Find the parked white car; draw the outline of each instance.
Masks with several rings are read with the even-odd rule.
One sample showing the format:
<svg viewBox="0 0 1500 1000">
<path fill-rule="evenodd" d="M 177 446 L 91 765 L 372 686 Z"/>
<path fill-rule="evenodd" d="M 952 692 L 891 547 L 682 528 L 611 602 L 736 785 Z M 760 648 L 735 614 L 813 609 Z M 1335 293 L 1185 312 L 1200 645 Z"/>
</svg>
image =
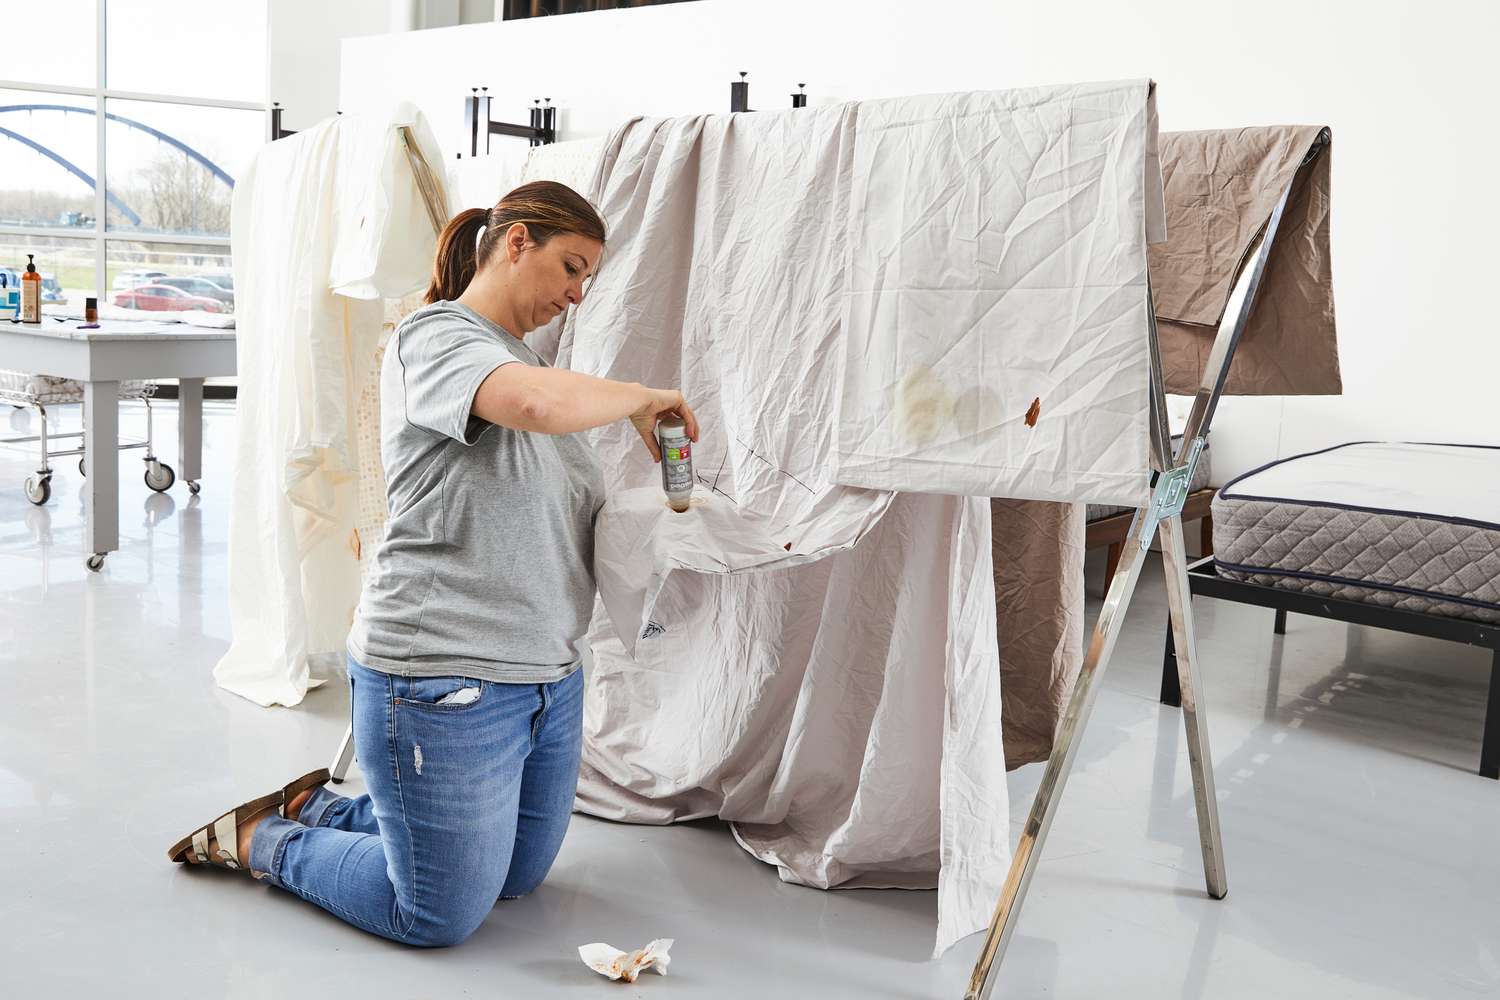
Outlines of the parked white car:
<svg viewBox="0 0 1500 1000">
<path fill-rule="evenodd" d="M 145 269 L 131 269 L 119 273 L 114 280 L 112 287 L 116 290 L 128 290 L 152 282 L 159 277 L 166 277 L 168 273 L 159 270 Z"/>
</svg>

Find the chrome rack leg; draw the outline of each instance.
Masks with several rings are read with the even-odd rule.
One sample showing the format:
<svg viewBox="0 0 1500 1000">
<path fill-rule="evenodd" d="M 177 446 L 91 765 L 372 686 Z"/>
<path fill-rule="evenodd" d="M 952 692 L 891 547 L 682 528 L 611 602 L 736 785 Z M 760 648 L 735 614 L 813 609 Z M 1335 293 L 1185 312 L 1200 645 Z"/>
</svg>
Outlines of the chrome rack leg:
<svg viewBox="0 0 1500 1000">
<path fill-rule="evenodd" d="M 1031 812 L 1019 842 L 982 951 L 965 994 L 965 1000 L 987 1000 L 994 986 L 993 967 L 1002 959 L 1012 937 L 1022 904 L 1061 799 L 1061 795 L 1099 689 L 1099 683 L 1120 633 L 1123 617 L 1147 556 L 1149 521 L 1144 512 L 1137 512 L 1115 574 L 1112 579 L 1043 778 L 1033 802 Z"/>
<path fill-rule="evenodd" d="M 1223 899 L 1228 891 L 1206 715 L 1198 699 L 1201 688 L 1191 608 L 1185 544 L 1180 516 L 1162 520 L 1160 531 L 1164 570 L 1178 674 L 1181 707 L 1186 733 L 1207 891 L 1215 899 Z"/>
<path fill-rule="evenodd" d="M 342 783 L 354 759 L 355 751 L 351 725 L 346 731 L 335 755 L 334 761 L 330 767 L 331 779 L 334 783 Z"/>
</svg>

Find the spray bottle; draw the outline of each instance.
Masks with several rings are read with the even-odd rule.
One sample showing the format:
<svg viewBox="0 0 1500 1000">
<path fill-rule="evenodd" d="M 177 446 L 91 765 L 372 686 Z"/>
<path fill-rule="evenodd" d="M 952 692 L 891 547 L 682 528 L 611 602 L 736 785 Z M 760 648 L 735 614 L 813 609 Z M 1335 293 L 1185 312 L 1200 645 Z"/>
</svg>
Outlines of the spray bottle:
<svg viewBox="0 0 1500 1000">
<path fill-rule="evenodd" d="M 688 511 L 693 489 L 694 478 L 691 455 L 691 443 L 684 419 L 677 417 L 667 417 L 660 421 L 657 428 L 657 435 L 662 457 L 661 465 L 663 488 L 672 509 L 677 512 Z"/>
</svg>

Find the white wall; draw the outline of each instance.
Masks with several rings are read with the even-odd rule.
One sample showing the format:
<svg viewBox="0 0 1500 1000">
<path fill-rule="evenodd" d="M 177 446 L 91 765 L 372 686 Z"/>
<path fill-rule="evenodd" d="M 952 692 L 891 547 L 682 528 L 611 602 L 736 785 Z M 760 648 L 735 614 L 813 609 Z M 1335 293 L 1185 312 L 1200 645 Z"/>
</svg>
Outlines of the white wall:
<svg viewBox="0 0 1500 1000">
<path fill-rule="evenodd" d="M 704 0 L 694 3 L 485 24 L 344 42 L 340 104 L 346 112 L 408 98 L 423 108 L 446 151 L 460 150 L 461 100 L 470 86 L 487 85 L 498 100 L 495 114 L 517 122 L 532 97 L 549 96 L 559 105 L 562 139 L 601 134 L 626 116 L 723 112 L 734 71 L 750 70 L 752 107 L 783 109 L 796 82 L 806 80 L 814 104 L 854 98 L 1144 76 L 1156 78 L 1164 131 L 1275 123 L 1327 123 L 1334 131 L 1333 261 L 1345 389 L 1343 398 L 1226 399 L 1214 428 L 1216 478 L 1286 454 L 1354 438 L 1500 442 L 1500 335 L 1490 302 L 1500 218 L 1496 197 L 1499 4 L 1277 0 L 1210 4 L 1189 0 L 1085 0 L 1053 5 L 972 0 L 943 4 L 940 17 L 913 20 L 909 0 Z"/>
<path fill-rule="evenodd" d="M 344 38 L 365 34 L 378 34 L 390 31 L 391 15 L 389 5 L 381 0 L 320 0 L 314 4 L 299 0 L 270 0 L 268 32 L 269 66 L 268 100 L 283 105 L 283 126 L 297 132 L 339 111 L 339 45 Z"/>
<path fill-rule="evenodd" d="M 495 16 L 495 0 L 285 0 L 268 0 L 268 101 L 280 103 L 284 107 L 283 126 L 296 132 L 343 109 L 339 103 L 339 66 L 341 42 L 347 38 L 492 21 Z"/>
</svg>

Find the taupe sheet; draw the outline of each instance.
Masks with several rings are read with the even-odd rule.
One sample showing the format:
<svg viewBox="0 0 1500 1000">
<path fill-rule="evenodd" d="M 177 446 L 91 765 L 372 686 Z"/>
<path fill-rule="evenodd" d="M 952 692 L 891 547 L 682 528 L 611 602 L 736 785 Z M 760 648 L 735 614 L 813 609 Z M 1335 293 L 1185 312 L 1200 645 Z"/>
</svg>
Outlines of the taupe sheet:
<svg viewBox="0 0 1500 1000">
<path fill-rule="evenodd" d="M 1238 346 L 1225 392 L 1232 395 L 1320 395 L 1341 393 L 1329 247 L 1331 143 L 1303 170 L 1298 168 L 1324 128 L 1317 126 L 1271 126 L 1239 129 L 1160 134 L 1168 229 L 1166 243 L 1149 246 L 1149 260 L 1168 393 L 1193 394 L 1236 279 L 1247 265 L 1278 199 L 1289 183 L 1296 180 L 1249 321 Z"/>
<path fill-rule="evenodd" d="M 996 619 L 1001 668 L 1002 733 L 1007 770 L 1046 759 L 1051 753 L 1054 733 L 1082 661 L 1084 625 L 1084 505 L 1043 501 L 991 499 L 993 571 L 997 605 Z"/>
</svg>

